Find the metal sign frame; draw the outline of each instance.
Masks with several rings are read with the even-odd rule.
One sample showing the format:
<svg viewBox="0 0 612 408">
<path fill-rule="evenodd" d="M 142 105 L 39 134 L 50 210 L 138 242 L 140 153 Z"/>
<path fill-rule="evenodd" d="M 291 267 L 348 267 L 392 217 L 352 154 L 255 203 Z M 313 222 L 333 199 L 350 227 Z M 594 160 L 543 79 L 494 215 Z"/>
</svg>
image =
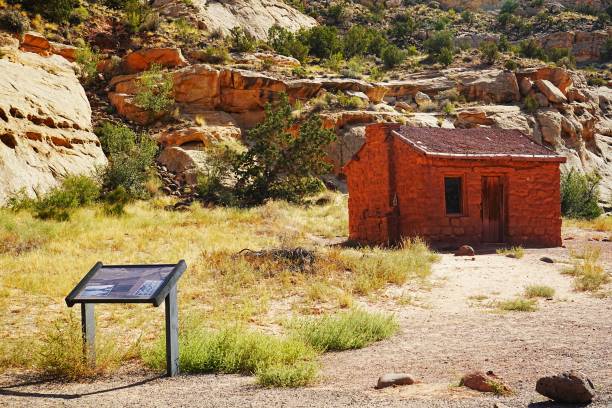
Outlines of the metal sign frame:
<svg viewBox="0 0 612 408">
<path fill-rule="evenodd" d="M 163 302 L 165 306 L 166 354 L 167 375 L 171 377 L 179 374 L 178 323 L 177 290 L 177 283 L 187 266 L 184 260 L 180 260 L 177 264 L 123 265 L 105 265 L 101 262 L 97 262 L 68 295 L 65 300 L 68 307 L 73 307 L 76 303 L 81 303 L 81 319 L 84 350 L 90 365 L 95 365 L 95 321 L 94 304 L 99 303 L 147 303 L 157 307 Z M 173 267 L 172 271 L 165 277 L 161 285 L 150 298 L 101 298 L 82 299 L 78 296 L 86 285 L 96 274 L 101 268 L 124 268 L 129 269 L 134 268 L 159 268 L 161 267 Z"/>
</svg>

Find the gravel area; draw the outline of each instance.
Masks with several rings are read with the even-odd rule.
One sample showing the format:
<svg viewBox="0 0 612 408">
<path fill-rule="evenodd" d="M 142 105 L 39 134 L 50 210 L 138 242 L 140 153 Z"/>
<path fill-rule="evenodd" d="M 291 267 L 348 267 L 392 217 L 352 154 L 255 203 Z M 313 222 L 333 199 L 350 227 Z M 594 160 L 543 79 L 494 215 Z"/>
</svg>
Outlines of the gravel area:
<svg viewBox="0 0 612 408">
<path fill-rule="evenodd" d="M 589 407 L 612 407 L 612 297 L 599 298 L 587 293 L 578 293 L 572 290 L 572 277 L 560 274 L 569 259 L 568 248 L 552 249 L 527 249 L 523 259 L 513 259 L 492 253 L 471 258 L 458 258 L 446 253 L 435 266 L 429 289 L 408 286 L 389 290 L 377 300 L 376 308 L 394 311 L 401 325 L 400 334 L 362 350 L 325 354 L 322 358 L 322 375 L 318 385 L 299 389 L 267 389 L 255 386 L 253 378 L 233 375 L 190 375 L 169 379 L 128 367 L 112 377 L 89 383 L 63 383 L 39 381 L 30 385 L 31 379 L 13 374 L 0 376 L 0 406 L 83 407 L 163 406 L 182 407 L 345 407 L 523 407 L 540 408 L 557 406 L 535 392 L 535 382 L 539 377 L 571 369 L 583 371 L 594 383 L 599 396 Z M 457 386 L 460 376 L 471 370 L 491 370 L 504 379 L 515 392 L 505 398 L 482 394 Z M 499 312 L 492 305 L 496 300 L 509 299 L 521 294 L 525 286 L 530 284 L 545 284 L 557 290 L 553 300 L 540 299 L 536 312 Z M 422 382 L 415 385 L 377 390 L 373 388 L 379 375 L 388 372 L 409 372 Z M 595 241 L 588 244 L 601 245 L 605 267 L 609 271 L 612 265 L 612 243 Z M 587 243 L 589 235 L 573 230 L 573 239 L 566 242 L 568 247 L 579 247 Z M 400 294 L 411 294 L 413 301 L 403 307 L 390 300 Z M 550 265 L 538 260 L 545 254 L 559 262 Z"/>
</svg>

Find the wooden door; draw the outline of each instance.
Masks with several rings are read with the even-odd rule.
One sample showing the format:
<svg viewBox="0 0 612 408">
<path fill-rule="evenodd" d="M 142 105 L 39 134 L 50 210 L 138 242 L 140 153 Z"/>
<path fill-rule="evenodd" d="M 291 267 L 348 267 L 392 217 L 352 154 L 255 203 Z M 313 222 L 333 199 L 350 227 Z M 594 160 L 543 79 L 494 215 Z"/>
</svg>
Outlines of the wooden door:
<svg viewBox="0 0 612 408">
<path fill-rule="evenodd" d="M 497 176 L 484 176 L 482 179 L 482 241 L 486 243 L 503 243 L 505 240 L 504 222 L 505 218 L 505 213 L 504 186 L 502 178 Z"/>
</svg>

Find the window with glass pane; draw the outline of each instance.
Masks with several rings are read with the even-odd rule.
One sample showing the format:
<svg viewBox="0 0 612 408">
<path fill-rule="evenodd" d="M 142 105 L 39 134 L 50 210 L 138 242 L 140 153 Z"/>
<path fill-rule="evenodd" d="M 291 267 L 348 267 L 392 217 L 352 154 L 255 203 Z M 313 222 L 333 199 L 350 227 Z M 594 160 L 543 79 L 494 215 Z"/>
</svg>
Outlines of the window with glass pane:
<svg viewBox="0 0 612 408">
<path fill-rule="evenodd" d="M 462 214 L 463 210 L 462 199 L 462 177 L 445 177 L 445 192 L 446 214 L 453 215 Z"/>
</svg>

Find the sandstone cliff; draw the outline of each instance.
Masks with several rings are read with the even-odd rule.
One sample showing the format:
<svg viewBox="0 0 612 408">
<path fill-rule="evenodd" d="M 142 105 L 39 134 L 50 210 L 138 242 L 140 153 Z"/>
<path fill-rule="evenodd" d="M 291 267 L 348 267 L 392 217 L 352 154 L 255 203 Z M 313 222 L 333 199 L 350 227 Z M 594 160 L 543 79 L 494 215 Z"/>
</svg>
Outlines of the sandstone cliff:
<svg viewBox="0 0 612 408">
<path fill-rule="evenodd" d="M 7 37 L 1 37 L 3 55 L 0 62 L 0 156 L 0 203 L 4 203 L 9 195 L 23 188 L 30 195 L 40 194 L 58 183 L 61 178 L 69 174 L 90 173 L 98 166 L 107 163 L 99 142 L 92 130 L 90 106 L 83 88 L 75 75 L 72 65 L 63 57 L 56 55 L 45 57 L 29 52 L 18 51 L 15 41 Z"/>
<path fill-rule="evenodd" d="M 269 28 L 276 24 L 291 31 L 296 31 L 302 28 L 312 27 L 317 24 L 315 20 L 288 5 L 281 0 L 234 0 L 226 1 L 192 0 L 191 5 L 196 10 L 190 10 L 182 0 L 156 0 L 154 4 L 163 14 L 174 17 L 181 16 L 196 20 L 200 26 L 210 32 L 220 32 L 227 35 L 231 29 L 237 26 L 241 27 L 256 38 L 262 40 L 266 40 Z"/>
</svg>

